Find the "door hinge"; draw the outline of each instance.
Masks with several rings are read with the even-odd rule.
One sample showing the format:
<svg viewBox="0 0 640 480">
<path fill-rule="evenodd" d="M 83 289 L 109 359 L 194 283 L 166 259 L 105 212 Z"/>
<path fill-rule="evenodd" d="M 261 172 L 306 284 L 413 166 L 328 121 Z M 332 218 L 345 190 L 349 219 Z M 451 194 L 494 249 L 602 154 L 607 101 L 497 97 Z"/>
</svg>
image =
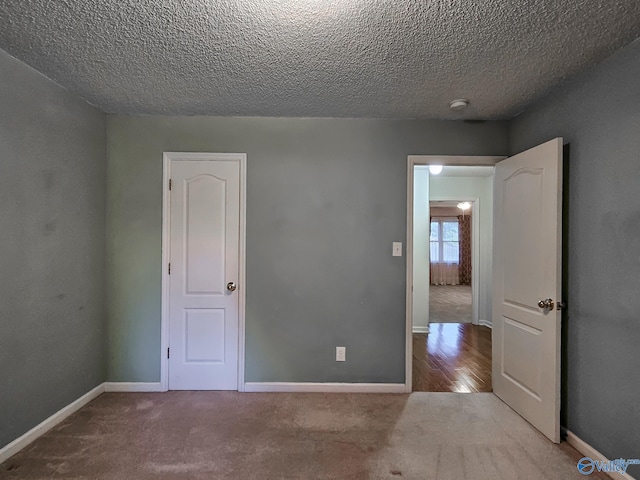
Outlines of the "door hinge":
<svg viewBox="0 0 640 480">
<path fill-rule="evenodd" d="M 167 357 L 169 360 L 170 356 L 170 349 L 168 346 L 167 351 Z"/>
<path fill-rule="evenodd" d="M 169 189 L 171 192 L 172 188 L 172 179 L 169 179 Z"/>
<path fill-rule="evenodd" d="M 171 265 L 169 262 L 168 267 L 168 273 L 170 276 L 171 270 Z"/>
</svg>

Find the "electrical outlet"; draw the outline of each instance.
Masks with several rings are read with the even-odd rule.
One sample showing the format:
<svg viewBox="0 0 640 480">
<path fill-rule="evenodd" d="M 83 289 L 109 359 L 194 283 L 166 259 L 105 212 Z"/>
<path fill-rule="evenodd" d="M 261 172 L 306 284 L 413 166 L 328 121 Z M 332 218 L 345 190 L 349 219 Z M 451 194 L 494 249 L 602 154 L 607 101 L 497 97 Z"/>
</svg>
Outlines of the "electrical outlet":
<svg viewBox="0 0 640 480">
<path fill-rule="evenodd" d="M 342 347 L 338 346 L 337 348 L 336 346 L 336 361 L 341 362 L 339 361 L 343 362 L 346 361 L 346 347 Z"/>
</svg>

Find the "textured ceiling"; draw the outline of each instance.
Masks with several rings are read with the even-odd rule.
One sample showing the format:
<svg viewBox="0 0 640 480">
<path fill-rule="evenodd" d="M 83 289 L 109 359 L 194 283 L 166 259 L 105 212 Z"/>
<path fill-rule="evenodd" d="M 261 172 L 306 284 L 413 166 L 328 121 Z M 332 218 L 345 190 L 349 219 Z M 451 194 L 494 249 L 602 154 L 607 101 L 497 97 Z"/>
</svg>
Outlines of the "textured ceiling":
<svg viewBox="0 0 640 480">
<path fill-rule="evenodd" d="M 568 77 L 593 65 L 640 35 L 640 0 L 93 0 L 0 0 L 0 47 L 107 112 L 155 114 L 427 118 L 509 118 Z M 448 110 L 448 102 L 462 96 L 472 101 L 468 110 L 458 114 Z"/>
</svg>

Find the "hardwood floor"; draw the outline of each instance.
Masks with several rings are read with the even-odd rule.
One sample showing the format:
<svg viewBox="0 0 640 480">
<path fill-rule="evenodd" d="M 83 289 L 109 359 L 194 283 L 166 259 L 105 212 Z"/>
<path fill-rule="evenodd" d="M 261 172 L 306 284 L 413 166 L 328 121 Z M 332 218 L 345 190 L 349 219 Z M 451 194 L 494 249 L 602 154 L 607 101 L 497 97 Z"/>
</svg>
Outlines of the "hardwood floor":
<svg viewBox="0 0 640 480">
<path fill-rule="evenodd" d="M 456 392 L 460 393 L 483 392 L 492 392 L 491 370 L 492 366 L 491 353 L 491 331 L 488 327 L 469 324 L 431 323 L 429 334 L 413 334 L 413 391 L 436 392 Z"/>
</svg>

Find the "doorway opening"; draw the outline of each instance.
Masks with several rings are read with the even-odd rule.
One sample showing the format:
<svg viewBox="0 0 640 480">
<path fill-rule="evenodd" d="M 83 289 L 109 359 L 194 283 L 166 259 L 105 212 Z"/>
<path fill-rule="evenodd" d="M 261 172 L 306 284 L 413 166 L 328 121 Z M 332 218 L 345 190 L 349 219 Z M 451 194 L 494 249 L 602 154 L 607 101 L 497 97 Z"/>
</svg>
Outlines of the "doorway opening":
<svg viewBox="0 0 640 480">
<path fill-rule="evenodd" d="M 411 221 L 412 232 L 410 236 L 411 276 L 407 282 L 413 286 L 411 308 L 412 313 L 411 332 L 412 353 L 411 364 L 412 391 L 448 392 L 467 393 L 492 391 L 491 374 L 491 282 L 493 165 L 503 157 L 443 157 L 419 156 L 410 165 L 413 172 L 413 209 Z M 445 165 L 436 176 L 430 172 L 429 165 Z"/>
<path fill-rule="evenodd" d="M 476 256 L 473 253 L 473 237 L 472 218 L 476 209 L 474 201 L 460 200 L 449 201 L 432 199 L 429 203 L 430 211 L 429 251 L 430 255 L 429 274 L 429 323 L 451 323 L 466 324 L 477 323 L 477 314 L 474 321 L 472 281 L 472 263 Z"/>
<path fill-rule="evenodd" d="M 415 321 L 425 320 L 416 315 L 422 313 L 428 317 L 428 296 L 423 294 L 429 286 L 428 276 L 416 275 L 416 267 L 429 256 L 428 249 L 420 239 L 430 221 L 428 215 L 420 210 L 425 194 L 414 182 L 426 165 L 440 164 L 437 169 L 442 171 L 442 165 L 494 165 L 494 192 L 492 255 L 491 316 L 492 330 L 492 387 L 495 394 L 554 443 L 560 442 L 561 340 L 562 311 L 566 305 L 562 296 L 563 154 L 563 138 L 555 138 L 505 159 L 490 157 L 452 157 L 408 156 L 407 251 L 407 299 L 406 376 L 407 391 L 412 391 L 413 329 Z M 425 327 L 429 331 L 435 324 L 427 323 Z"/>
</svg>

